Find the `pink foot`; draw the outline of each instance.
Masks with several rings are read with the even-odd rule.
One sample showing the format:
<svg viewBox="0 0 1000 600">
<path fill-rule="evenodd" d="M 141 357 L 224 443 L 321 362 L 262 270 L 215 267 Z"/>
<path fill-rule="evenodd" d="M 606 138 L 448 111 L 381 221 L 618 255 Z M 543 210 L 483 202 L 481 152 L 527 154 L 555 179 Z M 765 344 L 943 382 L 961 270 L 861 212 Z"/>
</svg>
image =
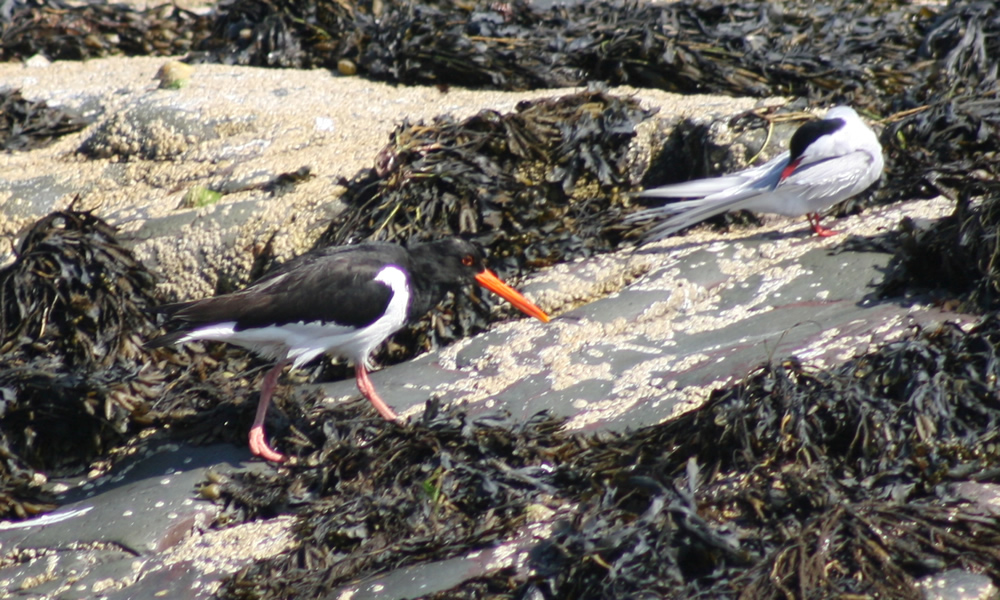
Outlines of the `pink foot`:
<svg viewBox="0 0 1000 600">
<path fill-rule="evenodd" d="M 254 421 L 249 434 L 249 446 L 253 454 L 274 462 L 284 462 L 287 457 L 275 451 L 268 445 L 264 435 L 264 423 L 268 406 L 277 383 L 277 378 L 282 370 L 290 361 L 286 359 L 282 359 L 265 375 L 262 385 L 260 397 Z"/>
<path fill-rule="evenodd" d="M 828 237 L 839 234 L 839 232 L 820 225 L 820 216 L 816 212 L 811 214 L 807 215 L 809 222 L 815 234 L 821 237 Z"/>
<path fill-rule="evenodd" d="M 262 426 L 255 426 L 251 428 L 249 436 L 249 446 L 253 454 L 273 462 L 284 462 L 286 457 L 272 449 L 266 442 Z"/>
</svg>

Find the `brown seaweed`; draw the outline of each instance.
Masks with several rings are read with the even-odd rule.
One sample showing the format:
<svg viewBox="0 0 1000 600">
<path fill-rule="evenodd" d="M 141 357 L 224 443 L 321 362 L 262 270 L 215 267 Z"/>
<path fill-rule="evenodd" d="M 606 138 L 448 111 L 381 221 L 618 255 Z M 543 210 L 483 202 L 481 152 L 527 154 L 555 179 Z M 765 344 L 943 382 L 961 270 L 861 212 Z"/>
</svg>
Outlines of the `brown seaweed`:
<svg viewBox="0 0 1000 600">
<path fill-rule="evenodd" d="M 236 474 L 222 485 L 223 499 L 230 503 L 244 503 L 244 511 L 273 510 L 275 502 L 296 504 L 308 499 L 294 528 L 303 543 L 300 551 L 244 569 L 231 580 L 227 596 L 243 598 L 284 597 L 301 594 L 319 597 L 335 586 L 360 574 L 437 558 L 453 556 L 467 548 L 497 541 L 524 522 L 526 507 L 551 489 L 549 483 L 552 459 L 566 453 L 572 443 L 558 432 L 560 421 L 540 414 L 519 424 L 501 416 L 472 418 L 456 410 L 442 410 L 432 402 L 420 420 L 405 426 L 389 425 L 359 403 L 318 409 L 311 414 L 310 446 L 302 446 L 299 464 L 291 466 L 287 476 Z M 248 486 L 269 492 L 248 492 Z M 370 414 L 362 419 L 358 413 L 363 409 Z M 268 573 L 282 573 L 277 579 Z"/>
<path fill-rule="evenodd" d="M 406 243 L 457 235 L 474 238 L 490 250 L 492 267 L 506 279 L 546 266 L 611 250 L 623 236 L 620 218 L 634 174 L 629 172 L 629 148 L 638 126 L 655 112 L 641 108 L 636 100 L 613 96 L 601 91 L 587 91 L 555 99 L 521 102 L 515 112 L 503 114 L 488 109 L 461 121 L 445 115 L 429 123 L 403 123 L 390 134 L 390 141 L 377 155 L 374 166 L 343 182 L 347 189 L 342 199 L 348 207 L 334 220 L 316 243 L 317 248 L 374 239 Z M 482 329 L 494 300 L 485 295 L 472 301 L 460 294 L 440 312 L 394 338 L 395 344 L 409 354 L 440 345 Z"/>
<path fill-rule="evenodd" d="M 27 356 L 58 356 L 68 369 L 94 369 L 116 364 L 136 366 L 142 356 L 143 334 L 152 331 L 151 309 L 156 303 L 152 293 L 154 279 L 130 252 L 117 242 L 113 228 L 89 213 L 56 212 L 38 221 L 25 235 L 18 248 L 15 262 L 0 272 L 0 354 L 21 353 Z"/>
<path fill-rule="evenodd" d="M 83 129 L 89 122 L 76 113 L 63 109 L 50 107 L 43 101 L 31 101 L 23 97 L 20 90 L 0 90 L 0 148 L 9 151 L 43 148 L 60 137 Z"/>
<path fill-rule="evenodd" d="M 50 60 L 79 60 L 121 54 L 132 56 L 173 56 L 184 54 L 208 34 L 209 18 L 167 3 L 144 10 L 137 10 L 125 4 L 109 4 L 105 2 L 89 2 L 81 5 L 60 0 L 27 0 L 5 3 L 7 7 L 0 15 L 0 60 L 27 59 L 40 53 Z"/>
<path fill-rule="evenodd" d="M 921 21 L 934 15 L 930 9 L 901 3 L 872 6 L 843 1 L 818 7 L 811 3 L 785 3 L 780 9 L 763 2 L 680 2 L 665 4 L 595 2 L 550 6 L 521 2 L 413 2 L 347 3 L 332 1 L 317 3 L 269 0 L 241 0 L 221 9 L 212 35 L 193 58 L 235 64 L 295 67 L 334 66 L 347 59 L 368 77 L 408 84 L 441 84 L 514 90 L 579 85 L 595 81 L 685 92 L 711 92 L 741 95 L 803 95 L 818 103 L 830 103 L 854 95 L 874 96 L 896 93 L 919 80 L 906 70 L 921 43 Z"/>
<path fill-rule="evenodd" d="M 55 212 L 34 223 L 19 244 L 15 261 L 0 271 L 0 471 L 0 516 L 24 518 L 46 506 L 43 486 L 34 477 L 36 471 L 52 476 L 80 474 L 94 461 L 129 443 L 139 431 L 163 422 L 174 424 L 176 434 L 198 442 L 234 436 L 221 418 L 210 428 L 188 424 L 189 417 L 201 410 L 232 411 L 250 387 L 246 379 L 225 377 L 227 362 L 233 372 L 242 372 L 246 357 L 237 353 L 212 355 L 168 350 L 147 351 L 142 344 L 157 332 L 153 276 L 117 239 L 115 229 L 88 212 Z M 250 407 L 244 402 L 242 412 L 248 420 Z"/>
<path fill-rule="evenodd" d="M 705 405 L 668 422 L 627 433 L 560 434 L 558 421 L 540 414 L 518 426 L 499 417 L 470 419 L 457 410 L 432 407 L 419 423 L 385 429 L 373 416 L 359 420 L 354 407 L 328 408 L 316 413 L 297 467 L 264 482 L 265 489 L 286 488 L 289 497 L 309 500 L 295 527 L 300 547 L 242 570 L 226 583 L 223 598 L 284 598 L 304 592 L 321 598 L 354 580 L 395 568 L 460 555 L 507 538 L 525 524 L 527 507 L 540 502 L 556 510 L 551 536 L 537 541 L 527 570 L 482 574 L 440 597 L 493 598 L 758 598 L 874 596 L 890 598 L 921 598 L 916 580 L 955 567 L 1000 578 L 1000 528 L 989 506 L 976 501 L 974 488 L 997 478 L 1000 461 L 997 442 L 1000 320 L 990 316 L 968 332 L 949 324 L 882 347 L 829 371 L 810 370 L 792 359 L 758 368 L 740 384 L 716 391 Z"/>
<path fill-rule="evenodd" d="M 38 221 L 21 240 L 14 263 L 0 271 L 0 389 L 3 395 L 0 443 L 4 459 L 0 462 L 0 484 L 7 493 L 27 495 L 18 500 L 0 498 L 0 515 L 26 517 L 32 512 L 22 507 L 36 503 L 41 486 L 23 486 L 35 469 L 53 474 L 80 472 L 93 459 L 124 441 L 136 422 L 144 420 L 149 408 L 148 399 L 134 392 L 153 383 L 143 367 L 142 337 L 155 328 L 149 317 L 154 279 L 130 253 L 118 244 L 112 228 L 89 213 L 58 212 Z"/>
</svg>

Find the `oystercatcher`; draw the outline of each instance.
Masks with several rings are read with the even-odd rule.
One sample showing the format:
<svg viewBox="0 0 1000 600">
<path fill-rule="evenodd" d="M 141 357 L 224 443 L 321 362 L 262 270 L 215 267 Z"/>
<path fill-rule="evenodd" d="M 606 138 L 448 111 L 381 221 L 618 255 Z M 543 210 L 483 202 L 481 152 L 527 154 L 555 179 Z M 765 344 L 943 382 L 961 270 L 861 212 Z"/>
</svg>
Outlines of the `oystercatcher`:
<svg viewBox="0 0 1000 600">
<path fill-rule="evenodd" d="M 820 212 L 865 190 L 881 176 L 884 164 L 881 146 L 875 134 L 850 107 L 840 106 L 830 109 L 822 120 L 806 123 L 796 130 L 790 142 L 790 149 L 763 165 L 721 177 L 696 180 L 651 189 L 640 193 L 639 197 L 666 198 L 694 198 L 640 211 L 626 217 L 625 223 L 638 223 L 657 219 L 665 215 L 674 215 L 653 227 L 645 236 L 648 241 L 660 239 L 720 213 L 744 209 L 787 216 L 807 216 L 815 234 L 825 237 L 837 233 L 820 225 Z"/>
<path fill-rule="evenodd" d="M 496 293 L 527 314 L 546 322 L 549 316 L 485 267 L 483 251 L 474 243 L 456 238 L 415 245 L 408 249 L 389 243 L 368 243 L 317 250 L 295 258 L 243 290 L 221 296 L 159 307 L 178 330 L 149 341 L 148 348 L 196 340 L 220 341 L 240 345 L 278 363 L 264 376 L 257 412 L 248 438 L 251 452 L 268 460 L 281 461 L 285 458 L 268 446 L 264 434 L 264 418 L 279 375 L 287 364 L 298 368 L 326 352 L 354 361 L 358 389 L 387 421 L 397 416 L 377 394 L 368 376 L 370 353 L 390 335 L 424 315 L 448 292 L 474 281 Z"/>
</svg>

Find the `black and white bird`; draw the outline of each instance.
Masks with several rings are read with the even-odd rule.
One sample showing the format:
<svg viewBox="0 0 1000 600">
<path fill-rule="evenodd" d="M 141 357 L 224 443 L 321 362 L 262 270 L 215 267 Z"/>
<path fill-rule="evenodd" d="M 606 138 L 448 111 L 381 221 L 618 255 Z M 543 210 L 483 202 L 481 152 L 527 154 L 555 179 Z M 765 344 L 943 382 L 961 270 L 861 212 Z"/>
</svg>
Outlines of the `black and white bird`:
<svg viewBox="0 0 1000 600">
<path fill-rule="evenodd" d="M 278 363 L 264 376 L 256 416 L 249 434 L 251 452 L 268 460 L 281 461 L 285 458 L 269 446 L 264 435 L 264 418 L 281 370 L 289 364 L 298 368 L 327 352 L 351 360 L 355 366 L 357 387 L 385 419 L 394 420 L 397 414 L 378 396 L 368 376 L 370 353 L 394 332 L 419 319 L 444 298 L 446 292 L 474 282 L 496 293 L 530 316 L 548 322 L 549 316 L 486 268 L 483 251 L 476 244 L 455 237 L 405 248 L 391 243 L 370 243 L 321 249 L 295 258 L 243 290 L 226 295 L 189 302 L 166 305 L 160 308 L 177 330 L 147 342 L 148 348 L 196 340 L 219 341 L 240 345 Z"/>
<path fill-rule="evenodd" d="M 837 233 L 820 225 L 820 214 L 832 206 L 865 190 L 880 178 L 884 165 L 882 149 L 876 135 L 851 107 L 839 106 L 829 110 L 823 119 L 806 123 L 797 129 L 790 142 L 790 149 L 765 164 L 728 175 L 668 185 L 647 190 L 638 195 L 644 198 L 689 198 L 636 212 L 626 217 L 625 223 L 637 224 L 669 217 L 653 226 L 645 236 L 648 241 L 660 239 L 723 212 L 745 210 L 793 217 L 806 215 L 815 233 L 823 237 Z"/>
</svg>

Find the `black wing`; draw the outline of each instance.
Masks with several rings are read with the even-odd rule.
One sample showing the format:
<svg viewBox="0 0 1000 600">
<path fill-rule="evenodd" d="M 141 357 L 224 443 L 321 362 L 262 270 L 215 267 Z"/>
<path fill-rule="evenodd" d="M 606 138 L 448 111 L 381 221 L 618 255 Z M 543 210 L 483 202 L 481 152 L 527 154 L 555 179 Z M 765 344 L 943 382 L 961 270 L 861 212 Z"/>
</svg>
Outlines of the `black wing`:
<svg viewBox="0 0 1000 600">
<path fill-rule="evenodd" d="M 382 316 L 392 296 L 391 288 L 373 279 L 387 264 L 395 264 L 406 269 L 407 259 L 405 251 L 395 245 L 366 244 L 355 246 L 331 248 L 309 253 L 292 260 L 242 291 L 222 296 L 161 307 L 174 320 L 183 322 L 186 329 L 210 323 L 237 321 L 236 330 L 297 322 L 330 322 L 347 326 L 362 327 L 370 324 Z"/>
</svg>

